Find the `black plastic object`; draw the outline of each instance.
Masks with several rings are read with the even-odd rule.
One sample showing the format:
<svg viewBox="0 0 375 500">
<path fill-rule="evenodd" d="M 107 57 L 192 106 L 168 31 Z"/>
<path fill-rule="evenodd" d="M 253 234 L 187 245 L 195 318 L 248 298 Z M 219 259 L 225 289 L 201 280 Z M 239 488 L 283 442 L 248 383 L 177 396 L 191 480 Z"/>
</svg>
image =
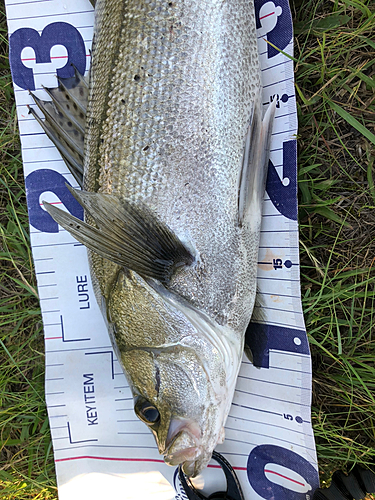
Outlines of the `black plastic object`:
<svg viewBox="0 0 375 500">
<path fill-rule="evenodd" d="M 179 479 L 189 500 L 244 500 L 243 492 L 237 477 L 230 463 L 220 454 L 214 451 L 212 457 L 217 463 L 219 463 L 225 475 L 227 483 L 227 490 L 224 492 L 216 492 L 207 497 L 194 488 L 192 482 L 183 474 L 181 466 L 179 468 Z"/>
<path fill-rule="evenodd" d="M 341 471 L 336 471 L 333 475 L 331 485 L 327 489 L 318 488 L 314 493 L 313 500 L 363 500 L 367 493 L 375 493 L 375 475 L 372 471 L 365 469 L 358 465 L 356 465 L 348 475 L 345 474 Z"/>
</svg>

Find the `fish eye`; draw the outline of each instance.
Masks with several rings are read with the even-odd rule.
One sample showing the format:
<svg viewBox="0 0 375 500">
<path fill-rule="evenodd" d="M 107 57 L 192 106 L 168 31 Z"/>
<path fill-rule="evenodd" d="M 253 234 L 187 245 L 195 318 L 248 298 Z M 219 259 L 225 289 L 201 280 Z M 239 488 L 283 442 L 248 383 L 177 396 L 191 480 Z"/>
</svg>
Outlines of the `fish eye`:
<svg viewBox="0 0 375 500">
<path fill-rule="evenodd" d="M 160 422 L 160 414 L 157 408 L 151 403 L 147 400 L 143 398 L 138 398 L 138 400 L 136 401 L 134 409 L 137 415 L 142 421 L 148 425 L 154 425 Z"/>
</svg>

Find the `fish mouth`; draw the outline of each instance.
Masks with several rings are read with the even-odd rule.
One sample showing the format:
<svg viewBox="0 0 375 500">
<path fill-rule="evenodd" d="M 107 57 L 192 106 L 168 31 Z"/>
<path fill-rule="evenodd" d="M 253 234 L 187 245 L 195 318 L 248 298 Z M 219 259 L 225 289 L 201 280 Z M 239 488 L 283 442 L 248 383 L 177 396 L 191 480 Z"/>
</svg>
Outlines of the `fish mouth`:
<svg viewBox="0 0 375 500">
<path fill-rule="evenodd" d="M 178 465 L 184 461 L 188 460 L 192 460 L 196 458 L 201 454 L 201 450 L 199 446 L 195 437 L 187 429 L 183 429 L 176 433 L 172 440 L 167 448 L 164 453 L 164 460 L 170 465 Z"/>
<path fill-rule="evenodd" d="M 212 453 L 204 453 L 202 448 L 195 446 L 185 447 L 177 451 L 164 455 L 164 459 L 165 463 L 171 466 L 181 466 L 183 473 L 188 477 L 195 477 L 202 471 L 209 461 L 211 457 Z"/>
<path fill-rule="evenodd" d="M 173 466 L 182 465 L 182 469 L 185 474 L 189 476 L 193 476 L 195 469 L 195 464 L 197 460 L 202 454 L 202 449 L 198 443 L 200 440 L 196 433 L 198 429 L 194 425 L 192 429 L 186 422 L 180 421 L 171 425 L 167 440 L 168 445 L 164 453 L 164 460 L 168 465 Z"/>
<path fill-rule="evenodd" d="M 184 465 L 188 462 L 194 462 L 202 453 L 200 449 L 196 447 L 189 447 L 164 456 L 164 460 L 168 465 L 173 466 L 184 464 Z"/>
<path fill-rule="evenodd" d="M 178 417 L 171 420 L 165 445 L 165 449 L 159 453 L 163 454 L 165 463 L 171 466 L 176 466 L 180 465 L 184 474 L 188 477 L 195 477 L 201 472 L 211 459 L 212 451 L 208 451 L 206 446 L 202 441 L 202 437 L 201 430 L 197 423 L 188 419 Z"/>
</svg>

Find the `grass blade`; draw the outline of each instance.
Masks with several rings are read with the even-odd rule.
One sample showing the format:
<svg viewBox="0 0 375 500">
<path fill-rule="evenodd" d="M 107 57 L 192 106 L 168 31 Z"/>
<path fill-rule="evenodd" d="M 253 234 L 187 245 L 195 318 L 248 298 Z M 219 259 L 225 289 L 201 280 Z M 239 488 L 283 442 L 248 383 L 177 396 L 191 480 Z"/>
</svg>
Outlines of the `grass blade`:
<svg viewBox="0 0 375 500">
<path fill-rule="evenodd" d="M 357 130 L 365 137 L 371 142 L 375 145 L 375 135 L 363 125 L 355 118 L 349 113 L 340 106 L 334 102 L 329 99 L 327 99 L 329 106 L 341 116 L 346 122 Z"/>
</svg>

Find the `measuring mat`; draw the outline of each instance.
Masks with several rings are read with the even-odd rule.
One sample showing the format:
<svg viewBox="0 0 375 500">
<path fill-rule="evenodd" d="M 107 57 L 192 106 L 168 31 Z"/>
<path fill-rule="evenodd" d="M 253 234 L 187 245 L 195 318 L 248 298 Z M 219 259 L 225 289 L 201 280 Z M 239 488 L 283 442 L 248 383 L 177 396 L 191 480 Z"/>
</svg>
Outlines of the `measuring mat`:
<svg viewBox="0 0 375 500">
<path fill-rule="evenodd" d="M 131 392 L 110 344 L 107 330 L 92 289 L 86 249 L 55 223 L 42 206 L 42 199 L 63 206 L 76 217 L 83 218 L 83 209 L 64 186 L 66 182 L 77 188 L 76 183 L 59 154 L 26 107 L 35 105 L 28 90 L 45 100 L 47 96 L 42 87 L 57 87 L 56 73 L 62 78 L 72 76 L 74 64 L 81 73 L 88 73 L 94 14 L 89 0 L 8 0 L 6 6 L 10 38 L 10 61 L 15 91 L 24 167 L 32 246 L 45 334 L 46 368 L 46 398 L 52 436 L 60 500 L 117 500 L 166 500 L 187 498 L 180 485 L 176 469 L 166 465 L 159 454 L 153 436 L 134 414 Z M 296 147 L 297 120 L 292 60 L 287 56 L 293 53 L 293 36 L 291 16 L 287 0 L 256 0 L 255 4 L 263 82 L 263 102 L 265 107 L 275 98 L 277 105 L 263 214 L 258 273 L 258 282 L 263 312 L 263 322 L 251 325 L 246 338 L 253 352 L 253 364 L 244 357 L 231 410 L 227 421 L 225 442 L 217 447 L 237 472 L 246 500 L 309 500 L 319 484 L 316 454 L 310 418 L 311 388 L 311 363 L 300 298 L 297 204 Z M 196 483 L 207 493 L 225 489 L 224 475 L 213 460 Z"/>
</svg>

